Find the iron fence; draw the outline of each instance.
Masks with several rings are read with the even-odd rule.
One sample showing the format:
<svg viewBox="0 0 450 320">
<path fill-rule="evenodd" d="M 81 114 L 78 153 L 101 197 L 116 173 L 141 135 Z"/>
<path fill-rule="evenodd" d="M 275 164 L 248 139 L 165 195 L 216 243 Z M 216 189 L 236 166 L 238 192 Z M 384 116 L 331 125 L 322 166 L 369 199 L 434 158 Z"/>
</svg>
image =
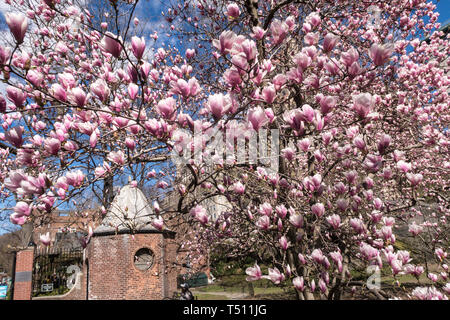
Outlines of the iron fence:
<svg viewBox="0 0 450 320">
<path fill-rule="evenodd" d="M 78 249 L 77 250 L 56 248 L 55 249 L 46 248 L 35 251 L 33 268 L 32 287 L 32 296 L 53 295 L 58 295 L 66 293 L 75 284 L 76 278 L 75 273 L 77 270 L 81 270 L 83 261 L 83 251 Z"/>
</svg>

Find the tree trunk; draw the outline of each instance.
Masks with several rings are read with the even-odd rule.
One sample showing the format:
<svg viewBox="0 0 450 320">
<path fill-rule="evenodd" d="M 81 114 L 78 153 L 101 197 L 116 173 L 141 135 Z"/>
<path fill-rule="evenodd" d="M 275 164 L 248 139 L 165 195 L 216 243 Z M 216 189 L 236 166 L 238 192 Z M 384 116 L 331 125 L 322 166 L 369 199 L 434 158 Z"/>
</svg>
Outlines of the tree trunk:
<svg viewBox="0 0 450 320">
<path fill-rule="evenodd" d="M 254 287 L 252 282 L 248 282 L 249 295 L 250 297 L 254 297 Z"/>
<path fill-rule="evenodd" d="M 103 205 L 105 208 L 109 208 L 109 207 L 112 202 L 114 197 L 113 186 L 113 178 L 112 176 L 108 176 L 104 181 L 103 192 Z"/>
</svg>

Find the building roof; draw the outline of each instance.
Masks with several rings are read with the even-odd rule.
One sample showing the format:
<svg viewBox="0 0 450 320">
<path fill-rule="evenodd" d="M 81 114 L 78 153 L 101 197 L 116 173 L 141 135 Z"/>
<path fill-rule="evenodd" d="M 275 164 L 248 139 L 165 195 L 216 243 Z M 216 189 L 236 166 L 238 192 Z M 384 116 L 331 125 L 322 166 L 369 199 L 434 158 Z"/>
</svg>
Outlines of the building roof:
<svg viewBox="0 0 450 320">
<path fill-rule="evenodd" d="M 450 19 L 446 21 L 439 30 L 444 32 L 446 34 L 450 32 Z"/>
<path fill-rule="evenodd" d="M 442 38 L 445 38 L 450 31 L 450 20 L 448 20 L 443 24 L 442 24 L 438 31 L 442 31 L 444 34 Z M 427 36 L 426 38 L 422 40 L 428 43 L 430 42 L 430 36 Z"/>
<path fill-rule="evenodd" d="M 94 231 L 94 236 L 99 235 L 122 233 L 126 233 L 130 232 L 134 233 L 159 232 L 151 223 L 153 219 L 153 211 L 142 191 L 138 188 L 130 185 L 125 185 L 115 197 L 100 225 Z"/>
</svg>

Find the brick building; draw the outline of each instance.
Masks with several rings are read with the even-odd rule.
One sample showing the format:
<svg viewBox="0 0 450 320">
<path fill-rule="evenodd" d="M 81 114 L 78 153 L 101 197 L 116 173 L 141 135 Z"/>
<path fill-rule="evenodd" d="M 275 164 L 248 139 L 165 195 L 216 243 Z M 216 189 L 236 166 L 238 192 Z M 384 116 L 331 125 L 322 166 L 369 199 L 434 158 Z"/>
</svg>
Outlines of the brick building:
<svg viewBox="0 0 450 320">
<path fill-rule="evenodd" d="M 50 247 L 55 248 L 69 248 L 77 249 L 83 246 L 90 226 L 93 230 L 100 223 L 101 218 L 96 210 L 86 210 L 82 212 L 64 211 L 57 210 L 43 218 L 39 218 L 34 222 L 33 241 L 40 250 L 43 246 L 40 241 L 40 235 L 49 232 L 51 241 Z"/>
<path fill-rule="evenodd" d="M 176 256 L 175 232 L 168 230 L 159 231 L 151 223 L 155 216 L 144 195 L 138 188 L 127 185 L 121 189 L 116 196 L 100 226 L 95 229 L 87 250 L 89 274 L 88 281 L 88 299 L 160 299 L 170 296 L 176 289 L 176 279 L 179 269 L 170 265 Z"/>
<path fill-rule="evenodd" d="M 32 288 L 31 284 L 32 278 L 32 272 L 34 253 L 34 248 L 31 247 L 17 252 L 16 259 L 15 271 L 14 290 L 13 300 L 29 300 L 31 296 L 32 292 Z"/>
<path fill-rule="evenodd" d="M 208 257 L 201 258 L 201 263 L 192 264 L 188 257 L 189 249 L 182 245 L 191 227 L 185 220 L 184 216 L 176 213 L 177 196 L 173 194 L 163 202 L 163 211 L 173 211 L 172 219 L 167 219 L 165 228 L 161 230 L 154 227 L 152 223 L 157 216 L 141 190 L 131 185 L 127 185 L 118 191 L 105 216 L 98 216 L 95 211 L 78 214 L 71 212 L 58 212 L 41 220 L 36 220 L 32 237 L 34 243 L 37 247 L 31 247 L 18 251 L 16 257 L 14 299 L 31 299 L 32 289 L 36 287 L 31 278 L 36 275 L 37 257 L 44 252 L 53 253 L 61 250 L 72 252 L 81 250 L 83 259 L 76 279 L 76 286 L 67 293 L 57 296 L 33 297 L 33 299 L 58 299 L 71 300 L 124 299 L 128 300 L 139 299 L 161 299 L 172 296 L 177 289 L 177 276 L 202 271 L 209 275 Z M 48 232 L 50 233 L 51 243 L 47 248 L 40 243 L 39 236 Z M 92 236 L 87 240 L 87 232 L 89 225 L 93 230 Z"/>
</svg>

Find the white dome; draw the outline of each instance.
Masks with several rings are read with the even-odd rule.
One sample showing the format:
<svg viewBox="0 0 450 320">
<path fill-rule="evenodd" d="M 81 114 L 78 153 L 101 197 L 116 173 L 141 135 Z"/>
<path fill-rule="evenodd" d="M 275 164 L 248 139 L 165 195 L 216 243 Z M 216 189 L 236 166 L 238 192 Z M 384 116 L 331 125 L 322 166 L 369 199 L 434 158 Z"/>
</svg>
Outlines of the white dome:
<svg viewBox="0 0 450 320">
<path fill-rule="evenodd" d="M 115 197 L 108 211 L 102 221 L 101 225 L 94 230 L 94 234 L 130 231 L 137 232 L 147 230 L 147 231 L 152 230 L 156 231 L 157 229 L 152 226 L 151 222 L 153 219 L 153 211 L 142 191 L 138 188 L 130 185 L 125 185 Z"/>
</svg>

